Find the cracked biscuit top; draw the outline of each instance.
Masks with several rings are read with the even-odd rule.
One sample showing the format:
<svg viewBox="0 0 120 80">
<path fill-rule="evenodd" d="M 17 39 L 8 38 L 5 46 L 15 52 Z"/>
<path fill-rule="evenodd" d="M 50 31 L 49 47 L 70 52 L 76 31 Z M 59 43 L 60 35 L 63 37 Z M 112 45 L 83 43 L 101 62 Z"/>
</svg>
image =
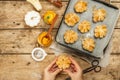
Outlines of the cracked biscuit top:
<svg viewBox="0 0 120 80">
<path fill-rule="evenodd" d="M 58 68 L 62 69 L 66 69 L 70 67 L 71 62 L 68 56 L 64 55 L 60 55 L 57 60 L 56 63 L 58 67 Z"/>
<path fill-rule="evenodd" d="M 97 9 L 93 11 L 93 21 L 95 22 L 99 22 L 104 20 L 106 16 L 106 10 L 102 8 L 101 9 Z"/>
<path fill-rule="evenodd" d="M 78 28 L 81 33 L 84 33 L 89 31 L 91 27 L 91 25 L 89 21 L 83 20 L 85 21 L 83 21 L 79 24 Z"/>
<path fill-rule="evenodd" d="M 81 13 L 87 10 L 87 2 L 83 1 L 79 1 L 75 4 L 74 8 L 76 12 L 80 12 Z"/>
<path fill-rule="evenodd" d="M 77 23 L 78 23 L 80 19 L 78 15 L 74 13 L 67 13 L 65 16 L 65 23 L 69 26 L 73 26 Z"/>
<path fill-rule="evenodd" d="M 90 52 L 94 52 L 93 51 L 95 47 L 95 43 L 94 39 L 90 38 L 86 38 L 82 41 L 82 45 L 83 49 L 84 49 Z"/>
<path fill-rule="evenodd" d="M 105 37 L 107 33 L 107 29 L 106 25 L 100 25 L 96 26 L 96 27 L 94 31 L 94 36 L 97 38 L 101 38 Z"/>
<path fill-rule="evenodd" d="M 66 43 L 73 43 L 77 41 L 78 39 L 78 35 L 75 31 L 71 30 L 67 30 L 64 34 L 64 39 Z"/>
</svg>

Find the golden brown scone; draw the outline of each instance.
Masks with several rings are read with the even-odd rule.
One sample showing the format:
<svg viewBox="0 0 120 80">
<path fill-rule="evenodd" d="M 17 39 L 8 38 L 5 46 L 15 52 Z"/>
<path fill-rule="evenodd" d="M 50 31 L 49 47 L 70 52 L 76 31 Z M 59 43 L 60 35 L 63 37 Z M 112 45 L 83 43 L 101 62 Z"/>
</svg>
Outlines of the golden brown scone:
<svg viewBox="0 0 120 80">
<path fill-rule="evenodd" d="M 93 13 L 93 21 L 96 22 L 103 21 L 105 19 L 106 15 L 106 10 L 102 8 L 100 9 L 94 10 Z"/>
<path fill-rule="evenodd" d="M 76 12 L 80 12 L 81 13 L 87 10 L 87 2 L 83 1 L 79 1 L 75 4 L 74 8 Z"/>
<path fill-rule="evenodd" d="M 73 26 L 77 23 L 78 23 L 80 19 L 78 15 L 74 13 L 67 13 L 65 16 L 65 23 L 69 26 Z"/>
<path fill-rule="evenodd" d="M 91 27 L 91 25 L 89 21 L 83 20 L 85 21 L 83 21 L 79 24 L 78 28 L 80 32 L 84 33 L 89 31 Z"/>
<path fill-rule="evenodd" d="M 94 52 L 93 51 L 95 47 L 95 43 L 94 39 L 90 38 L 85 38 L 82 42 L 83 49 L 84 49 L 90 52 Z"/>
<path fill-rule="evenodd" d="M 70 67 L 71 62 L 68 56 L 64 55 L 60 55 L 57 60 L 56 63 L 58 67 L 58 68 L 62 69 L 66 69 Z"/>
<path fill-rule="evenodd" d="M 106 25 L 100 25 L 96 26 L 96 27 L 94 31 L 94 36 L 97 38 L 101 38 L 105 37 L 107 33 L 107 29 Z"/>
<path fill-rule="evenodd" d="M 71 30 L 67 30 L 64 35 L 64 39 L 66 43 L 73 43 L 77 41 L 78 39 L 78 35 L 75 31 Z"/>
</svg>

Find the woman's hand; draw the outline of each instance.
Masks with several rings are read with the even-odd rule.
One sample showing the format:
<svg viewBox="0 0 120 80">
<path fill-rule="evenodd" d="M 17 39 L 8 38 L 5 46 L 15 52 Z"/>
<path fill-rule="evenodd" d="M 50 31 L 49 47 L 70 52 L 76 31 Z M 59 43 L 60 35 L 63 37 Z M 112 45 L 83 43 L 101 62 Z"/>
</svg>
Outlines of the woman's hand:
<svg viewBox="0 0 120 80">
<path fill-rule="evenodd" d="M 76 61 L 72 58 L 70 58 L 70 59 L 72 63 L 69 69 L 64 70 L 71 78 L 73 80 L 83 80 L 82 75 L 82 69 L 81 68 Z"/>
<path fill-rule="evenodd" d="M 44 78 L 43 76 L 44 79 L 42 80 L 55 80 L 56 75 L 62 71 L 62 70 L 58 68 L 55 62 L 56 62 L 57 58 L 44 70 Z"/>
</svg>

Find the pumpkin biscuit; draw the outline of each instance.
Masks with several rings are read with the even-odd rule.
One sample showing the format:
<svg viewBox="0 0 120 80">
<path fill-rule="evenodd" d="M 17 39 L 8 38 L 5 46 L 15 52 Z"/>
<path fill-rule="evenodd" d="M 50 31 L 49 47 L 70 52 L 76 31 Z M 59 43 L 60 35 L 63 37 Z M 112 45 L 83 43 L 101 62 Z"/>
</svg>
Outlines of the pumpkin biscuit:
<svg viewBox="0 0 120 80">
<path fill-rule="evenodd" d="M 107 33 L 107 29 L 106 25 L 100 25 L 96 26 L 96 27 L 94 31 L 94 36 L 97 38 L 101 38 L 105 37 Z"/>
<path fill-rule="evenodd" d="M 100 9 L 94 10 L 93 13 L 93 21 L 96 22 L 103 21 L 105 19 L 106 15 L 106 10 L 102 8 Z"/>
<path fill-rule="evenodd" d="M 68 56 L 64 55 L 60 55 L 57 60 L 56 63 L 58 67 L 58 68 L 62 69 L 66 69 L 70 67 L 71 62 Z"/>
<path fill-rule="evenodd" d="M 81 33 L 84 33 L 89 31 L 91 27 L 91 25 L 89 21 L 83 20 L 85 21 L 83 21 L 79 24 L 78 28 Z"/>
<path fill-rule="evenodd" d="M 79 1 L 75 4 L 74 8 L 76 12 L 80 12 L 81 13 L 87 10 L 87 2 L 83 1 Z"/>
<path fill-rule="evenodd" d="M 67 13 L 65 16 L 65 23 L 69 26 L 73 26 L 77 23 L 78 23 L 80 19 L 78 15 L 74 13 Z"/>
<path fill-rule="evenodd" d="M 84 49 L 90 52 L 94 52 L 93 51 L 95 47 L 95 43 L 94 39 L 90 38 L 85 38 L 82 42 L 83 49 Z"/>
<path fill-rule="evenodd" d="M 75 31 L 71 30 L 67 30 L 64 35 L 64 39 L 66 43 L 73 43 L 77 41 L 78 39 L 78 35 Z"/>
</svg>

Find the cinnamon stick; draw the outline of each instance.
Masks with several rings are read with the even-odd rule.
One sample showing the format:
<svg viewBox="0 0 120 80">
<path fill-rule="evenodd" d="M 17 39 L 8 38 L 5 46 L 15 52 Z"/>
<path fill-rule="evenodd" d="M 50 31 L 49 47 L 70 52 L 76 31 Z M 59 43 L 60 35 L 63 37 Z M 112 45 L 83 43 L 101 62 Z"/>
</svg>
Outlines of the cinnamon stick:
<svg viewBox="0 0 120 80">
<path fill-rule="evenodd" d="M 60 8 L 61 6 L 62 8 L 62 2 L 57 0 L 47 0 L 50 2 L 55 5 L 55 6 Z"/>
</svg>

